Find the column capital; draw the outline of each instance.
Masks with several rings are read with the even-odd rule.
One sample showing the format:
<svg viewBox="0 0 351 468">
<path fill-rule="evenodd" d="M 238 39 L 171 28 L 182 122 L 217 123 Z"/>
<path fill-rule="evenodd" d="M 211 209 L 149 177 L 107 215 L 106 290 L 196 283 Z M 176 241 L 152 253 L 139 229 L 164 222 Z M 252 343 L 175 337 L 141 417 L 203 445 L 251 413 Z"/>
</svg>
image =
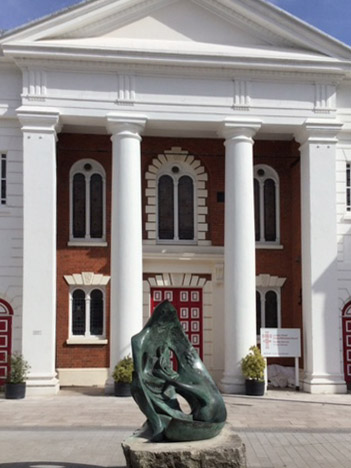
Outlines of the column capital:
<svg viewBox="0 0 351 468">
<path fill-rule="evenodd" d="M 301 127 L 300 127 L 295 134 L 296 141 L 303 145 L 307 142 L 317 144 L 336 144 L 338 140 L 337 136 L 343 126 L 343 123 L 337 120 L 333 119 L 307 119 Z"/>
<path fill-rule="evenodd" d="M 141 137 L 139 136 L 144 129 L 148 118 L 144 115 L 133 114 L 135 115 L 116 113 L 109 113 L 106 118 L 107 120 L 107 129 L 109 133 L 113 136 L 117 134 L 127 134 Z"/>
<path fill-rule="evenodd" d="M 51 133 L 55 135 L 61 131 L 62 125 L 60 122 L 60 114 L 57 109 L 47 108 L 39 109 L 35 109 L 28 107 L 23 106 L 17 109 L 17 115 L 18 119 L 21 124 L 21 128 L 23 132 L 38 133 Z"/>
<path fill-rule="evenodd" d="M 249 139 L 253 137 L 261 127 L 262 123 L 259 119 L 240 119 L 228 117 L 222 122 L 220 127 L 218 131 L 218 134 L 226 139 L 231 139 L 239 137 L 249 138 Z"/>
</svg>

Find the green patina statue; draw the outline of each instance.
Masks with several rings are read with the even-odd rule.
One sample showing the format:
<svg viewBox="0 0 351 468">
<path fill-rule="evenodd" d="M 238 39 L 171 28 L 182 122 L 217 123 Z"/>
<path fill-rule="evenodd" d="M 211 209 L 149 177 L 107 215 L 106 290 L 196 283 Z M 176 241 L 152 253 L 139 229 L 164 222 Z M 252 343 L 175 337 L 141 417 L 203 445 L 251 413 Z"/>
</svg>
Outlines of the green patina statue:
<svg viewBox="0 0 351 468">
<path fill-rule="evenodd" d="M 226 409 L 223 399 L 216 386 L 197 353 L 188 340 L 178 319 L 176 310 L 170 302 L 166 301 L 156 307 L 155 311 L 141 332 L 132 338 L 132 346 L 134 365 L 133 381 L 131 386 L 132 394 L 142 412 L 146 415 L 152 441 L 189 441 L 213 438 L 220 432 L 225 423 L 226 417 Z M 190 415 L 182 411 L 177 398 L 177 394 L 181 395 L 188 403 L 191 409 Z M 172 365 L 171 356 L 172 352 L 176 366 Z"/>
</svg>

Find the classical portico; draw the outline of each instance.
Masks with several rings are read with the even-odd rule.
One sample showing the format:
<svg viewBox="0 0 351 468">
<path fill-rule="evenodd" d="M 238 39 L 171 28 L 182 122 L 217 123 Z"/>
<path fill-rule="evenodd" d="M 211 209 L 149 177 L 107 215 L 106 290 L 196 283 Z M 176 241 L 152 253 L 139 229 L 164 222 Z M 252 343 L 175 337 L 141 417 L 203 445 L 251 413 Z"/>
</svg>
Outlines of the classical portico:
<svg viewBox="0 0 351 468">
<path fill-rule="evenodd" d="M 89 382 L 111 385 L 111 372 L 116 362 L 130 352 L 130 337 L 139 331 L 151 310 L 151 288 L 196 288 L 203 293 L 204 362 L 224 392 L 242 393 L 243 385 L 239 362 L 257 340 L 257 307 L 265 308 L 266 297 L 258 289 L 273 293 L 277 324 L 300 328 L 303 317 L 304 390 L 311 392 L 344 392 L 341 310 L 351 299 L 351 272 L 349 231 L 351 184 L 345 187 L 345 170 L 350 177 L 351 152 L 349 68 L 350 48 L 282 14 L 280 10 L 260 0 L 253 2 L 215 0 L 133 1 L 95 0 L 1 38 L 0 89 L 5 97 L 0 103 L 0 156 L 10 175 L 1 174 L 0 232 L 6 248 L 2 258 L 4 285 L 0 297 L 14 309 L 13 349 L 23 353 L 32 366 L 29 382 L 29 391 L 55 393 L 58 388 L 57 372 L 77 375 L 75 382 L 84 374 Z M 187 239 L 158 237 L 158 183 L 160 176 L 174 172 L 185 176 L 196 201 L 191 205 L 193 237 Z M 274 226 L 284 234 L 273 239 L 255 238 L 254 177 L 262 170 L 271 184 L 271 198 L 282 196 L 282 204 L 274 203 Z M 98 228 L 103 224 L 101 237 L 91 232 L 83 238 L 71 240 L 73 211 L 80 211 L 82 229 L 90 229 L 91 204 L 100 209 Z M 146 138 L 158 140 L 156 153 L 150 144 L 142 154 Z M 90 328 L 95 313 L 100 314 L 95 335 Z M 291 212 L 299 225 L 289 225 Z M 97 184 L 89 185 L 95 169 Z M 265 193 L 263 178 L 258 195 Z M 82 144 L 87 135 L 93 145 Z M 79 317 L 73 328 L 72 315 Z M 100 299 L 94 303 L 91 293 Z"/>
<path fill-rule="evenodd" d="M 337 298 L 335 283 L 336 233 L 332 219 L 335 215 L 335 186 L 321 189 L 319 180 L 334 171 L 336 135 L 342 126 L 336 121 L 307 121 L 295 130 L 301 144 L 302 239 L 303 243 L 302 266 L 304 286 L 303 307 L 305 334 L 305 390 L 312 392 L 343 392 L 345 388 L 342 374 L 334 371 L 340 367 L 338 351 L 332 345 L 338 333 L 334 320 Z M 24 268 L 24 326 L 33 328 L 32 337 L 24 339 L 23 350 L 30 359 L 33 369 L 40 368 L 41 374 L 32 371 L 29 384 L 37 392 L 57 392 L 58 384 L 55 375 L 55 359 L 53 343 L 55 334 L 55 299 L 56 277 L 55 269 L 56 197 L 55 146 L 56 128 L 60 128 L 58 112 L 48 109 L 35 112 L 26 107 L 18 111 L 24 137 L 24 189 L 27 201 L 24 214 L 25 231 L 24 248 L 27 253 Z M 224 371 L 220 386 L 226 393 L 243 393 L 243 382 L 240 369 L 240 360 L 256 339 L 254 206 L 253 201 L 253 139 L 262 125 L 261 120 L 227 117 L 220 125 L 220 136 L 224 138 L 225 154 L 225 180 L 224 311 Z M 153 122 L 147 115 L 115 113 L 107 115 L 107 128 L 112 141 L 111 275 L 110 373 L 118 360 L 130 352 L 130 337 L 139 331 L 143 322 L 142 312 L 143 292 L 142 274 L 143 270 L 141 204 L 140 144 L 143 132 L 147 131 L 147 122 Z M 51 172 L 51 177 L 46 185 L 37 182 L 37 176 L 46 165 Z M 48 284 L 33 296 L 37 286 L 36 277 L 43 277 Z M 53 351 L 46 353 L 47 373 L 43 373 L 42 348 Z M 38 216 L 37 204 L 44 204 L 41 210 L 51 214 L 52 218 Z M 330 340 L 327 355 L 323 355 L 320 344 Z M 40 320 L 36 297 L 40 297 L 43 306 Z M 43 145 L 42 157 L 38 157 L 38 145 Z M 34 340 L 48 341 L 34 347 Z M 47 318 L 51 309 L 51 325 Z M 319 253 L 321 249 L 326 253 L 323 257 Z M 35 317 L 28 312 L 35 309 Z"/>
</svg>

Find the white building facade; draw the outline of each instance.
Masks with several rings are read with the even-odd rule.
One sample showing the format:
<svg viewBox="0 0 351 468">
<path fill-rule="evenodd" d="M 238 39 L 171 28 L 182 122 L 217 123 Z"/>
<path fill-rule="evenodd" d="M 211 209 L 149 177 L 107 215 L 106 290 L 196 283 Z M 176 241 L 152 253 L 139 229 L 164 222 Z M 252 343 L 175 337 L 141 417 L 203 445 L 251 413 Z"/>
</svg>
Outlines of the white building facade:
<svg viewBox="0 0 351 468">
<path fill-rule="evenodd" d="M 1 165 L 0 246 L 0 339 L 3 363 L 10 350 L 21 352 L 32 365 L 27 387 L 31 393 L 56 393 L 60 385 L 110 384 L 111 371 L 118 360 L 130 352 L 130 337 L 139 331 L 156 303 L 165 298 L 179 301 L 179 310 L 205 363 L 224 393 L 243 393 L 240 360 L 257 341 L 257 308 L 262 325 L 269 325 L 268 310 L 275 303 L 275 326 L 303 325 L 303 389 L 313 393 L 344 393 L 351 373 L 351 307 L 351 175 L 351 49 L 261 0 L 93 0 L 0 37 L 0 143 Z M 290 321 L 280 294 L 294 279 L 277 273 L 272 258 L 295 247 L 284 242 L 282 222 L 289 223 L 283 209 L 291 190 L 284 190 L 281 176 L 263 160 L 254 161 L 254 149 L 291 144 L 297 147 L 299 166 L 299 202 L 288 201 L 299 222 L 289 229 L 300 233 L 301 248 L 288 267 L 300 269 L 302 285 L 300 296 L 301 317 Z M 202 159 L 197 155 L 195 142 L 222 149 L 224 191 L 215 190 L 217 149 Z M 223 197 L 224 242 L 213 240 L 216 229 L 215 195 L 219 204 Z M 265 203 L 259 201 L 270 194 L 274 199 L 274 214 L 270 217 Z M 265 256 L 264 266 L 257 268 L 259 251 Z M 103 153 L 109 153 L 111 167 L 104 166 Z M 190 209 L 182 194 L 191 193 Z M 74 159 L 75 150 L 85 154 L 79 160 Z M 165 202 L 171 196 L 171 216 Z M 67 188 L 60 174 L 67 171 Z M 101 257 L 108 258 L 108 264 L 99 264 Z M 158 148 L 152 156 L 153 141 Z M 189 310 L 181 304 L 188 300 Z"/>
</svg>

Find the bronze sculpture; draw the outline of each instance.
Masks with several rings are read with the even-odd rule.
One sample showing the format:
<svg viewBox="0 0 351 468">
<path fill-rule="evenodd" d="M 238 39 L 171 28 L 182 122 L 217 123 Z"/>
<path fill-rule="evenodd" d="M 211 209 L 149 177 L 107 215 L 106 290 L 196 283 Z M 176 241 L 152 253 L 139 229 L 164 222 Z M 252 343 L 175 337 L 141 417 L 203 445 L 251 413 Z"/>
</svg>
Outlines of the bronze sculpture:
<svg viewBox="0 0 351 468">
<path fill-rule="evenodd" d="M 218 435 L 225 423 L 226 417 L 226 410 L 223 399 L 216 386 L 197 353 L 188 340 L 178 319 L 176 310 L 170 302 L 166 301 L 158 306 L 141 332 L 132 338 L 132 347 L 135 370 L 131 387 L 133 397 L 142 411 L 147 417 L 147 422 L 150 429 L 152 441 L 186 441 L 208 439 Z M 188 402 L 192 412 L 188 415 L 182 411 L 177 398 L 178 393 Z M 176 364 L 172 367 L 171 353 Z"/>
</svg>

